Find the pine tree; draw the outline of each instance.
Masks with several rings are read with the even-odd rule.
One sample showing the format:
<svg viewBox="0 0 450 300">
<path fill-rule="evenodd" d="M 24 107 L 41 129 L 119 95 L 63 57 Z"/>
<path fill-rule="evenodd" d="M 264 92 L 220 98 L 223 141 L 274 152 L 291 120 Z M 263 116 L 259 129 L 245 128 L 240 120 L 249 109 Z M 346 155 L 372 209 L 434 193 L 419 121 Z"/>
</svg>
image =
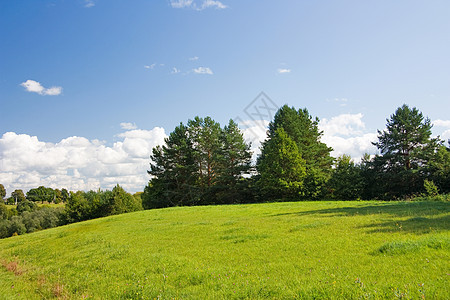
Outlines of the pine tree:
<svg viewBox="0 0 450 300">
<path fill-rule="evenodd" d="M 299 153 L 306 163 L 306 171 L 307 175 L 305 180 L 304 191 L 305 198 L 317 198 L 321 196 L 326 181 L 330 178 L 333 159 L 330 154 L 332 149 L 320 141 L 322 134 L 318 127 L 319 122 L 318 118 L 313 119 L 306 108 L 297 110 L 284 104 L 276 113 L 273 121 L 269 124 L 268 141 L 274 136 L 278 128 L 283 128 L 287 135 L 296 143 Z"/>
<path fill-rule="evenodd" d="M 424 118 L 422 113 L 415 107 L 411 109 L 405 104 L 401 107 L 397 108 L 396 112 L 387 121 L 386 130 L 382 131 L 378 131 L 378 142 L 373 143 L 379 150 L 381 154 L 375 157 L 373 164 L 380 180 L 382 181 L 380 185 L 381 197 L 394 198 L 417 193 L 423 190 L 423 180 L 429 176 L 429 164 L 435 154 L 437 149 L 442 142 L 437 138 L 431 138 L 431 129 L 432 127 L 430 119 Z"/>
<path fill-rule="evenodd" d="M 148 173 L 153 176 L 145 190 L 143 197 L 143 204 L 144 208 L 152 208 L 182 205 L 192 205 L 198 203 L 198 197 L 196 189 L 197 179 L 198 175 L 194 157 L 193 146 L 188 134 L 187 127 L 180 123 L 165 141 L 165 145 L 155 147 L 153 150 L 151 169 Z"/>
<path fill-rule="evenodd" d="M 228 126 L 224 126 L 220 136 L 221 146 L 220 153 L 216 156 L 218 160 L 217 189 L 216 190 L 218 203 L 240 203 L 246 201 L 243 197 L 245 196 L 242 190 L 245 186 L 246 182 L 243 176 L 249 173 L 251 165 L 251 158 L 250 145 L 245 142 L 243 135 L 238 126 L 233 120 L 229 120 Z"/>
<path fill-rule="evenodd" d="M 260 177 L 258 184 L 261 190 L 263 196 L 266 200 L 285 199 L 298 200 L 303 194 L 304 181 L 306 177 L 306 162 L 302 157 L 296 143 L 291 139 L 282 127 L 278 127 L 274 132 L 272 136 L 263 144 L 262 152 L 257 161 L 257 168 Z"/>
</svg>

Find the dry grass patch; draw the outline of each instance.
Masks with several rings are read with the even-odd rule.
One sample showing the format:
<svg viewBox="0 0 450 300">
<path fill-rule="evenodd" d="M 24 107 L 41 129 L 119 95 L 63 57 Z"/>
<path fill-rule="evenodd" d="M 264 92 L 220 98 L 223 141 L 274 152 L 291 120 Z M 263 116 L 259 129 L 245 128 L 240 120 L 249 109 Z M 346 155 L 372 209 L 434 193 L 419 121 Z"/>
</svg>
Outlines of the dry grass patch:
<svg viewBox="0 0 450 300">
<path fill-rule="evenodd" d="M 2 264 L 8 272 L 10 272 L 17 276 L 19 276 L 23 274 L 24 272 L 23 268 L 20 267 L 17 259 L 13 259 L 15 260 L 9 262 L 5 260 L 2 260 Z"/>
</svg>

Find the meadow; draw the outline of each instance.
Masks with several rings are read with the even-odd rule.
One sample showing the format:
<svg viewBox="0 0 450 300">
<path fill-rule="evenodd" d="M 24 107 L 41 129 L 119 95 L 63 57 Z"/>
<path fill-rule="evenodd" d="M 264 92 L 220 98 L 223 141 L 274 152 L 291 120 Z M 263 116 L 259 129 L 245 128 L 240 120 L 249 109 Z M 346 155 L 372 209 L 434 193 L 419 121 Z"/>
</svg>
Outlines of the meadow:
<svg viewBox="0 0 450 300">
<path fill-rule="evenodd" d="M 87 221 L 0 240 L 0 299 L 273 299 L 450 299 L 450 202 L 319 201 L 238 205 L 179 207 L 142 211 Z"/>
</svg>

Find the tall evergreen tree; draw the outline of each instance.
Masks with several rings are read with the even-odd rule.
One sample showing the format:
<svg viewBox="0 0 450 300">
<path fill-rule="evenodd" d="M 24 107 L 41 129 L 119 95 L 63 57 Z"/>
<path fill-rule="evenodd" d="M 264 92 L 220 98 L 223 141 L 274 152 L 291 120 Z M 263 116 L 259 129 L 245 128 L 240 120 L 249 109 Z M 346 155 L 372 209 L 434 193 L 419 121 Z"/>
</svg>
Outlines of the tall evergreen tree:
<svg viewBox="0 0 450 300">
<path fill-rule="evenodd" d="M 245 196 L 247 196 L 243 191 L 247 182 L 243 179 L 244 175 L 249 173 L 251 165 L 251 158 L 250 145 L 245 142 L 243 135 L 238 126 L 233 120 L 230 120 L 227 126 L 224 127 L 220 135 L 221 147 L 219 154 L 217 155 L 218 161 L 217 187 L 216 191 L 217 195 L 217 199 L 219 203 L 238 203 L 246 201 Z"/>
<path fill-rule="evenodd" d="M 306 177 L 306 162 L 302 157 L 296 143 L 291 139 L 282 127 L 276 129 L 271 138 L 265 141 L 262 152 L 257 161 L 257 168 L 260 178 L 258 182 L 263 197 L 270 200 L 283 199 L 298 200 L 303 194 L 304 181 Z"/>
<path fill-rule="evenodd" d="M 204 118 L 195 117 L 194 119 L 188 121 L 188 130 L 192 143 L 195 155 L 195 159 L 198 167 L 200 178 L 200 184 L 203 189 L 207 189 L 207 187 L 211 187 L 216 181 L 220 151 L 222 145 L 220 140 L 221 132 L 220 124 L 209 117 Z"/>
<path fill-rule="evenodd" d="M 333 163 L 333 159 L 330 154 L 332 149 L 320 141 L 322 134 L 318 127 L 319 120 L 311 116 L 306 108 L 297 110 L 284 104 L 276 113 L 273 120 L 269 125 L 268 140 L 274 137 L 278 128 L 282 128 L 291 139 L 296 143 L 299 153 L 306 163 L 306 171 L 307 175 L 305 180 L 304 193 L 305 197 L 312 198 L 316 198 L 320 197 L 324 186 L 331 174 L 331 168 Z M 266 145 L 263 142 L 263 147 Z"/>
<path fill-rule="evenodd" d="M 379 190 L 382 192 L 381 197 L 394 198 L 417 193 L 423 190 L 423 180 L 429 176 L 429 164 L 435 154 L 437 149 L 442 142 L 437 138 L 431 138 L 431 129 L 432 127 L 430 119 L 424 117 L 422 113 L 415 107 L 411 109 L 408 105 L 404 104 L 403 106 L 398 108 L 392 116 L 387 121 L 386 130 L 382 131 L 378 131 L 378 142 L 372 143 L 378 148 L 381 153 L 374 158 L 373 165 L 381 182 Z"/>
<path fill-rule="evenodd" d="M 236 123 L 230 121 L 229 125 L 222 129 L 219 124 L 209 117 L 204 118 L 196 117 L 189 121 L 187 126 L 181 124 L 166 138 L 164 146 L 159 146 L 153 149 L 151 169 L 148 173 L 153 176 L 145 190 L 142 196 L 144 208 L 150 208 L 183 205 L 209 204 L 216 203 L 233 203 L 241 201 L 235 199 L 240 187 L 239 183 L 244 175 L 248 172 L 251 156 L 248 145 L 246 145 Z"/>
<path fill-rule="evenodd" d="M 189 137 L 187 127 L 181 123 L 165 140 L 165 145 L 155 147 L 153 150 L 151 169 L 148 173 L 153 176 L 144 192 L 143 199 L 143 204 L 144 208 L 152 208 L 173 206 L 180 205 L 192 205 L 198 203 L 198 195 L 196 188 L 198 178 L 197 167 L 192 143 Z"/>
</svg>

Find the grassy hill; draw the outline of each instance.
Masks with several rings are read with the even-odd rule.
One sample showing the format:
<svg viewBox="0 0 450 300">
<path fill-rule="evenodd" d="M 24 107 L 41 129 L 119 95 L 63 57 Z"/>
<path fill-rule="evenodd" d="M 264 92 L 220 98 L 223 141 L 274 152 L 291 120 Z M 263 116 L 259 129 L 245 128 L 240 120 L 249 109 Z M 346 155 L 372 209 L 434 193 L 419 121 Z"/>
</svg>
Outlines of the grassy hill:
<svg viewBox="0 0 450 300">
<path fill-rule="evenodd" d="M 79 299 L 202 299 L 315 298 L 340 299 L 344 298 L 387 299 L 445 299 L 450 297 L 450 204 L 442 202 L 298 202 L 286 203 L 174 208 L 144 211 L 98 219 L 11 238 L 0 240 L 0 299 L 40 299 L 44 298 Z"/>
</svg>

